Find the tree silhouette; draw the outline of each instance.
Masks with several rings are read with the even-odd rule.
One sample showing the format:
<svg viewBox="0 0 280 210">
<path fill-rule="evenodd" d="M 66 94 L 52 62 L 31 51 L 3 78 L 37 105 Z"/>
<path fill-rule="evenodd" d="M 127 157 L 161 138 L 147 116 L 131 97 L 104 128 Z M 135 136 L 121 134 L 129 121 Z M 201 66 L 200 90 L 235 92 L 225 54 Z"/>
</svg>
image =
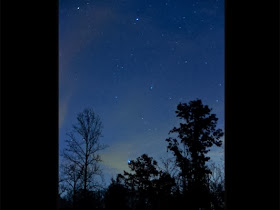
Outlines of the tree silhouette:
<svg viewBox="0 0 280 210">
<path fill-rule="evenodd" d="M 132 173 L 124 171 L 124 175 L 119 174 L 117 179 L 121 180 L 123 184 L 129 191 L 129 199 L 128 203 L 132 204 L 131 207 L 133 209 L 159 209 L 168 208 L 172 206 L 172 193 L 176 188 L 175 179 L 167 172 L 160 171 L 156 161 L 154 159 L 146 154 L 142 155 L 135 160 L 137 161 L 131 160 L 129 164 L 129 168 L 131 169 Z"/>
<path fill-rule="evenodd" d="M 76 204 L 75 209 L 82 210 L 101 209 L 103 208 L 103 192 L 100 190 L 96 190 L 96 191 L 80 189 L 79 191 L 78 189 L 76 200 Z"/>
<path fill-rule="evenodd" d="M 220 210 L 224 209 L 225 195 L 225 184 L 224 175 L 222 171 L 224 171 L 224 168 L 213 163 L 209 167 L 212 173 L 209 176 L 209 183 L 211 195 L 211 209 L 216 210 Z"/>
<path fill-rule="evenodd" d="M 129 209 L 128 204 L 128 199 L 129 193 L 127 188 L 121 183 L 119 179 L 113 180 L 115 179 L 111 179 L 111 182 L 105 194 L 104 202 L 105 204 L 105 208 L 108 210 L 116 210 L 118 209 L 127 210 Z"/>
<path fill-rule="evenodd" d="M 171 177 L 175 177 L 177 176 L 179 172 L 177 167 L 176 166 L 176 161 L 173 156 L 173 158 L 168 158 L 164 157 L 166 158 L 161 157 L 160 159 L 161 163 L 162 166 L 160 167 L 162 171 L 168 174 L 170 174 Z"/>
<path fill-rule="evenodd" d="M 61 172 L 59 177 L 60 189 L 61 193 L 59 194 L 64 194 L 62 193 L 67 192 L 72 202 L 73 206 L 76 206 L 76 199 L 78 190 L 81 189 L 81 178 L 82 174 L 80 169 L 77 165 L 76 163 L 71 162 L 67 161 L 69 162 L 63 162 L 60 166 L 60 170 Z"/>
<path fill-rule="evenodd" d="M 129 190 L 131 196 L 133 200 L 129 201 L 136 206 L 131 208 L 142 209 L 149 209 L 152 204 L 150 198 L 154 196 L 155 180 L 159 174 L 157 167 L 157 161 L 153 160 L 154 159 L 146 154 L 141 155 L 143 156 L 137 158 L 136 161 L 132 160 L 128 163 L 129 167 L 133 173 L 131 173 L 124 171 L 124 175 L 119 174 L 117 179 L 123 180 L 125 185 Z"/>
<path fill-rule="evenodd" d="M 179 209 L 181 205 L 191 210 L 202 208 L 219 210 L 224 208 L 224 181 L 222 169 L 213 164 L 208 167 L 205 163 L 211 159 L 206 156 L 210 149 L 213 145 L 221 146 L 223 133 L 221 129 L 216 129 L 216 124 L 218 119 L 215 114 L 211 114 L 211 110 L 208 106 L 204 106 L 200 99 L 187 103 L 180 103 L 177 107 L 177 115 L 181 120 L 180 126 L 172 129 L 168 134 L 173 135 L 165 140 L 168 142 L 167 150 L 172 152 L 175 157 L 169 158 L 161 159 L 161 168 L 156 161 L 145 153 L 135 160 L 131 160 L 128 164 L 130 172 L 124 171 L 123 174 L 118 174 L 115 180 L 112 178 L 110 186 L 104 191 L 98 190 L 100 186 L 94 179 L 96 175 L 101 175 L 100 160 L 99 151 L 107 147 L 99 143 L 102 129 L 102 124 L 100 118 L 90 109 L 86 109 L 77 115 L 77 123 L 73 125 L 72 131 L 67 134 L 68 138 L 66 141 L 67 145 L 62 154 L 63 160 L 60 167 L 59 184 L 60 185 L 59 200 L 61 209 L 66 209 L 70 207 L 70 200 L 72 203 L 72 208 L 81 210 L 90 209 L 104 209 L 111 210 L 115 209 L 136 210 Z M 60 196 L 66 192 L 64 199 Z"/>
<path fill-rule="evenodd" d="M 185 123 L 180 123 L 180 127 L 174 127 L 168 134 L 177 134 L 177 138 L 180 139 L 180 143 L 176 138 L 171 137 L 165 140 L 168 142 L 168 151 L 172 151 L 176 159 L 176 163 L 180 170 L 179 176 L 181 177 L 181 184 L 184 197 L 189 199 L 190 208 L 195 209 L 200 207 L 209 208 L 210 204 L 209 186 L 207 177 L 211 172 L 205 163 L 211 158 L 205 155 L 210 151 L 208 148 L 214 145 L 221 146 L 222 142 L 220 139 L 223 135 L 222 129 L 216 129 L 216 125 L 218 119 L 215 114 L 210 114 L 211 110 L 207 105 L 203 105 L 201 100 L 197 99 L 188 103 L 180 103 L 177 107 L 177 116 Z"/>
<path fill-rule="evenodd" d="M 102 172 L 99 164 L 101 160 L 98 152 L 108 147 L 98 142 L 101 136 L 102 124 L 99 116 L 94 113 L 92 109 L 83 109 L 83 112 L 78 113 L 77 118 L 77 123 L 73 125 L 72 131 L 67 134 L 68 138 L 66 141 L 66 147 L 63 151 L 62 155 L 65 163 L 62 167 L 64 169 L 63 173 L 64 181 L 73 187 L 73 196 L 76 196 L 78 189 L 79 191 L 79 198 L 83 197 L 86 198 L 90 197 L 90 192 L 100 186 L 98 183 L 94 181 L 94 177 L 98 175 L 100 176 Z M 85 193 L 82 197 L 80 193 Z"/>
<path fill-rule="evenodd" d="M 68 199 L 62 198 L 60 195 L 58 198 L 58 208 L 62 210 L 66 210 L 71 209 L 71 203 L 68 201 L 66 200 Z"/>
<path fill-rule="evenodd" d="M 176 199 L 175 201 L 176 196 L 176 192 L 177 188 L 174 177 L 171 177 L 171 175 L 169 173 L 160 171 L 159 176 L 159 178 L 155 180 L 156 186 L 155 184 L 154 190 L 156 195 L 153 200 L 153 209 L 173 209 L 176 205 Z"/>
</svg>

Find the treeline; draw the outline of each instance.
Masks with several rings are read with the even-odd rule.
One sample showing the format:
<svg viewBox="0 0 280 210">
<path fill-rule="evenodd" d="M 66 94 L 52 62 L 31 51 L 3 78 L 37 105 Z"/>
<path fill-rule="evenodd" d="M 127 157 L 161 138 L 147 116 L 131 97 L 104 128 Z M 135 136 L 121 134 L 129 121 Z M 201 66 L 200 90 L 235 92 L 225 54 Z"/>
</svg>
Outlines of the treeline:
<svg viewBox="0 0 280 210">
<path fill-rule="evenodd" d="M 111 210 L 115 209 L 132 210 L 184 209 L 196 210 L 201 209 L 224 209 L 225 204 L 224 199 L 225 188 L 224 183 L 223 169 L 214 164 L 208 165 L 210 159 L 207 155 L 213 145 L 220 147 L 222 144 L 221 138 L 223 134 L 222 130 L 216 128 L 218 119 L 212 111 L 207 105 L 203 105 L 201 100 L 197 99 L 188 103 L 180 103 L 177 107 L 176 114 L 182 121 L 178 127 L 174 127 L 169 133 L 173 136 L 166 139 L 167 145 L 167 152 L 171 153 L 173 158 L 162 159 L 160 164 L 152 157 L 147 154 L 143 154 L 135 160 L 130 160 L 128 164 L 130 171 L 125 171 L 112 179 L 110 184 L 107 188 L 98 182 L 96 178 L 102 176 L 100 165 L 101 160 L 98 152 L 108 147 L 99 143 L 99 138 L 101 137 L 102 125 L 100 118 L 90 109 L 86 109 L 77 115 L 77 124 L 73 125 L 73 130 L 67 134 L 69 138 L 66 141 L 67 145 L 62 154 L 63 160 L 60 167 L 59 184 L 59 203 L 60 209 L 104 209 Z"/>
</svg>

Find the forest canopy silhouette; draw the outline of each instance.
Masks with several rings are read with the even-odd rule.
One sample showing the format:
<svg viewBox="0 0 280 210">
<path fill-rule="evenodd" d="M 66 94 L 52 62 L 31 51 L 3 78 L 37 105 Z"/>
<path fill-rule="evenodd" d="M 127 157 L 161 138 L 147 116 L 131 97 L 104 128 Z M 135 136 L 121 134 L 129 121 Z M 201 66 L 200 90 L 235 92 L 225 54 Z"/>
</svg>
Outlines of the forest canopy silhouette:
<svg viewBox="0 0 280 210">
<path fill-rule="evenodd" d="M 221 139 L 224 134 L 222 130 L 217 128 L 218 119 L 209 106 L 203 105 L 202 100 L 198 99 L 184 103 L 179 103 L 176 111 L 176 115 L 181 121 L 178 127 L 172 128 L 169 132 L 170 136 L 161 142 L 166 145 L 167 153 L 172 154 L 173 158 L 157 160 L 145 153 L 135 159 L 128 162 L 129 171 L 124 171 L 112 179 L 108 187 L 103 186 L 98 180 L 98 177 L 102 177 L 102 170 L 100 166 L 101 158 L 99 152 L 109 147 L 99 142 L 102 135 L 102 123 L 100 117 L 90 108 L 85 109 L 77 115 L 76 122 L 72 127 L 71 131 L 67 133 L 66 146 L 62 152 L 61 156 L 62 160 L 59 169 L 59 209 L 104 209 L 111 210 L 115 209 L 134 210 L 185 209 L 193 210 L 204 209 L 213 209 L 217 210 L 224 209 L 225 205 L 224 195 L 225 191 L 223 168 L 219 167 L 215 164 L 209 165 L 210 157 L 207 155 L 212 146 L 222 147 L 222 143 Z M 164 167 L 159 166 L 159 160 Z"/>
</svg>

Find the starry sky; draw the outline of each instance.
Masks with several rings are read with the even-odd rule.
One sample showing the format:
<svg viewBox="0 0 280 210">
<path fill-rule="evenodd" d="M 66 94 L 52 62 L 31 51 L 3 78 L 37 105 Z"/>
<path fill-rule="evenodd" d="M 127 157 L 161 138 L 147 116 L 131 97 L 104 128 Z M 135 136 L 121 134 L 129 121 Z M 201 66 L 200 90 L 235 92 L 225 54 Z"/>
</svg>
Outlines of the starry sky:
<svg viewBox="0 0 280 210">
<path fill-rule="evenodd" d="M 76 122 L 77 113 L 90 106 L 100 117 L 104 126 L 100 142 L 110 146 L 101 153 L 105 177 L 109 177 L 128 169 L 127 162 L 145 153 L 157 159 L 166 156 L 166 152 L 168 132 L 179 123 L 175 113 L 178 103 L 182 102 L 186 103 L 198 98 L 211 107 L 219 119 L 218 128 L 224 128 L 224 0 L 168 0 L 164 1 L 150 0 L 59 0 L 59 148 L 60 152 L 65 146 L 66 132 L 71 130 L 72 124 Z M 213 148 L 209 154 L 213 161 L 222 161 L 224 148 Z"/>
</svg>

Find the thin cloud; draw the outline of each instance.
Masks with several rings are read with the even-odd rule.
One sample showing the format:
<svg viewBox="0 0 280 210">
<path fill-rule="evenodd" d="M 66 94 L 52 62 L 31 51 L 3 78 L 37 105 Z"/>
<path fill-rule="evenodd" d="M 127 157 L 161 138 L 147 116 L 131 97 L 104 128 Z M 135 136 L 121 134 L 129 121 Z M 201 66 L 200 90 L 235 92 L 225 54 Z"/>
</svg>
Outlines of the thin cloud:
<svg viewBox="0 0 280 210">
<path fill-rule="evenodd" d="M 71 97 L 71 93 L 69 93 L 69 94 L 61 99 L 59 103 L 59 128 L 61 128 L 62 127 L 68 112 L 68 108 L 70 99 Z"/>
</svg>

